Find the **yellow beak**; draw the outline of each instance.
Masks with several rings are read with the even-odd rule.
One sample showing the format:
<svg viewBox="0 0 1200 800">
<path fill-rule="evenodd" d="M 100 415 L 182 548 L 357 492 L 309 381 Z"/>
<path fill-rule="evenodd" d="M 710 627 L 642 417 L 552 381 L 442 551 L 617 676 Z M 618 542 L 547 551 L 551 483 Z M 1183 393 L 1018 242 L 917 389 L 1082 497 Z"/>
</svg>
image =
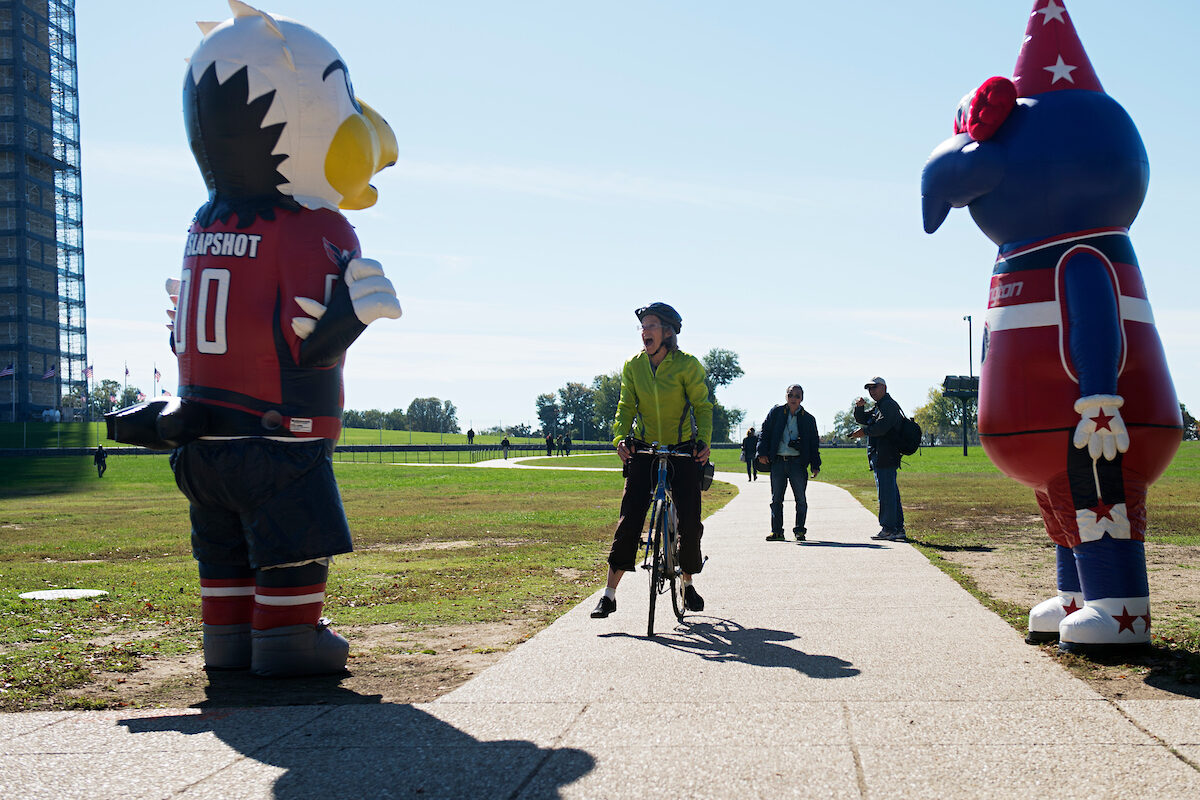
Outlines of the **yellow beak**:
<svg viewBox="0 0 1200 800">
<path fill-rule="evenodd" d="M 340 125 L 332 140 L 325 161 L 326 180 L 342 197 L 338 207 L 345 209 L 360 209 L 369 207 L 377 201 L 378 191 L 368 182 L 374 174 L 395 163 L 398 156 L 398 144 L 394 133 L 384 118 L 368 105 L 360 100 L 362 114 L 351 115 Z"/>
</svg>

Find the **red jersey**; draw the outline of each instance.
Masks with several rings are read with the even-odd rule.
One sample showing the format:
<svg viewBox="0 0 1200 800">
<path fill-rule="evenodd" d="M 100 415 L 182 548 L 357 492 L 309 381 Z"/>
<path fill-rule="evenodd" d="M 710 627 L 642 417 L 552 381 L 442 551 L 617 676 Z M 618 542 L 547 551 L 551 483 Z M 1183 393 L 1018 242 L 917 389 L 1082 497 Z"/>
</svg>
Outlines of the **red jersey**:
<svg viewBox="0 0 1200 800">
<path fill-rule="evenodd" d="M 179 396 L 205 405 L 210 414 L 206 435 L 227 436 L 339 437 L 343 402 L 342 373 L 344 355 L 328 366 L 305 366 L 302 362 L 302 340 L 292 331 L 291 318 L 308 315 L 294 301 L 298 295 L 328 304 L 349 260 L 358 255 L 359 244 L 352 227 L 341 214 L 328 210 L 276 210 L 274 220 L 257 219 L 250 227 L 236 228 L 236 217 L 204 227 L 194 223 L 187 238 L 172 342 L 179 362 Z"/>
</svg>

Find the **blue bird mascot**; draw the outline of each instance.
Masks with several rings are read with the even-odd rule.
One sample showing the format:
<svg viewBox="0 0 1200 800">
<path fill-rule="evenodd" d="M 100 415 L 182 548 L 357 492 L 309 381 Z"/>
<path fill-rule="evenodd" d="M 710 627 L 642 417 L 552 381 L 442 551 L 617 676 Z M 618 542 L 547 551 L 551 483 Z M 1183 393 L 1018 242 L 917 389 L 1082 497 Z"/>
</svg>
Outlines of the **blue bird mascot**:
<svg viewBox="0 0 1200 800">
<path fill-rule="evenodd" d="M 1149 175 L 1147 152 L 1129 115 L 1102 88 L 1064 6 L 1055 0 L 1036 0 L 1012 78 L 992 77 L 961 101 L 952 136 L 935 149 L 922 173 L 922 207 L 925 232 L 934 233 L 952 209 L 967 206 L 976 224 L 999 248 L 989 288 L 979 400 L 979 434 L 987 455 L 1005 474 L 1034 489 L 1046 530 L 1056 545 L 1058 593 L 1029 612 L 1029 642 L 1058 640 L 1061 650 L 1106 649 L 1149 642 L 1151 618 L 1144 548 L 1147 490 L 1172 461 L 1182 436 L 1181 414 L 1129 232 L 1145 196 Z"/>
</svg>

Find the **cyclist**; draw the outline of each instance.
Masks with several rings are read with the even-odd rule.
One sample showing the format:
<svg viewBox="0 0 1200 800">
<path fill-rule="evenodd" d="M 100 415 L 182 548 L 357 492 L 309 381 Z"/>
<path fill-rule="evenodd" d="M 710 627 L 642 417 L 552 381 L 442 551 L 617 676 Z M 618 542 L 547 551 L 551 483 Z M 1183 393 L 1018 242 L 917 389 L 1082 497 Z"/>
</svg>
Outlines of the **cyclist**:
<svg viewBox="0 0 1200 800">
<path fill-rule="evenodd" d="M 712 406 L 705 381 L 705 371 L 699 359 L 678 349 L 677 337 L 682 325 L 681 315 L 668 304 L 657 302 L 636 310 L 644 350 L 624 363 L 614 428 L 614 445 L 625 466 L 625 481 L 618 524 L 608 559 L 609 569 L 606 588 L 591 617 L 604 618 L 616 610 L 616 588 L 625 572 L 633 571 L 638 545 L 656 481 L 651 457 L 631 452 L 626 436 L 632 434 L 641 440 L 690 449 L 694 459 L 672 459 L 670 480 L 677 514 L 685 606 L 692 611 L 702 611 L 705 603 L 692 584 L 692 576 L 703 569 L 700 542 L 702 536 L 700 470 L 709 457 L 712 428 Z"/>
</svg>

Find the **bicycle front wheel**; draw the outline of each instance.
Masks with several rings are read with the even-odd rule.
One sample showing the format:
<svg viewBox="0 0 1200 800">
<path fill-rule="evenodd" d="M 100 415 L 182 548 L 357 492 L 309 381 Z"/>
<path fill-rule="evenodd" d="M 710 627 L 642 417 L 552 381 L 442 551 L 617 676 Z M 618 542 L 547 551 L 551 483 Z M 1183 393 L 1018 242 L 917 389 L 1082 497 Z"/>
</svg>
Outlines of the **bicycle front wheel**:
<svg viewBox="0 0 1200 800">
<path fill-rule="evenodd" d="M 649 606 L 647 632 L 647 637 L 653 637 L 657 597 L 660 593 L 666 569 L 664 561 L 664 537 L 666 529 L 663 503 L 655 503 L 650 541 L 652 549 L 652 565 L 649 584 Z"/>
<path fill-rule="evenodd" d="M 666 533 L 667 572 L 670 585 L 673 610 L 677 619 L 682 622 L 686 609 L 683 596 L 684 588 L 679 558 L 680 545 L 675 513 L 673 505 L 666 510 L 668 519 Z"/>
</svg>

